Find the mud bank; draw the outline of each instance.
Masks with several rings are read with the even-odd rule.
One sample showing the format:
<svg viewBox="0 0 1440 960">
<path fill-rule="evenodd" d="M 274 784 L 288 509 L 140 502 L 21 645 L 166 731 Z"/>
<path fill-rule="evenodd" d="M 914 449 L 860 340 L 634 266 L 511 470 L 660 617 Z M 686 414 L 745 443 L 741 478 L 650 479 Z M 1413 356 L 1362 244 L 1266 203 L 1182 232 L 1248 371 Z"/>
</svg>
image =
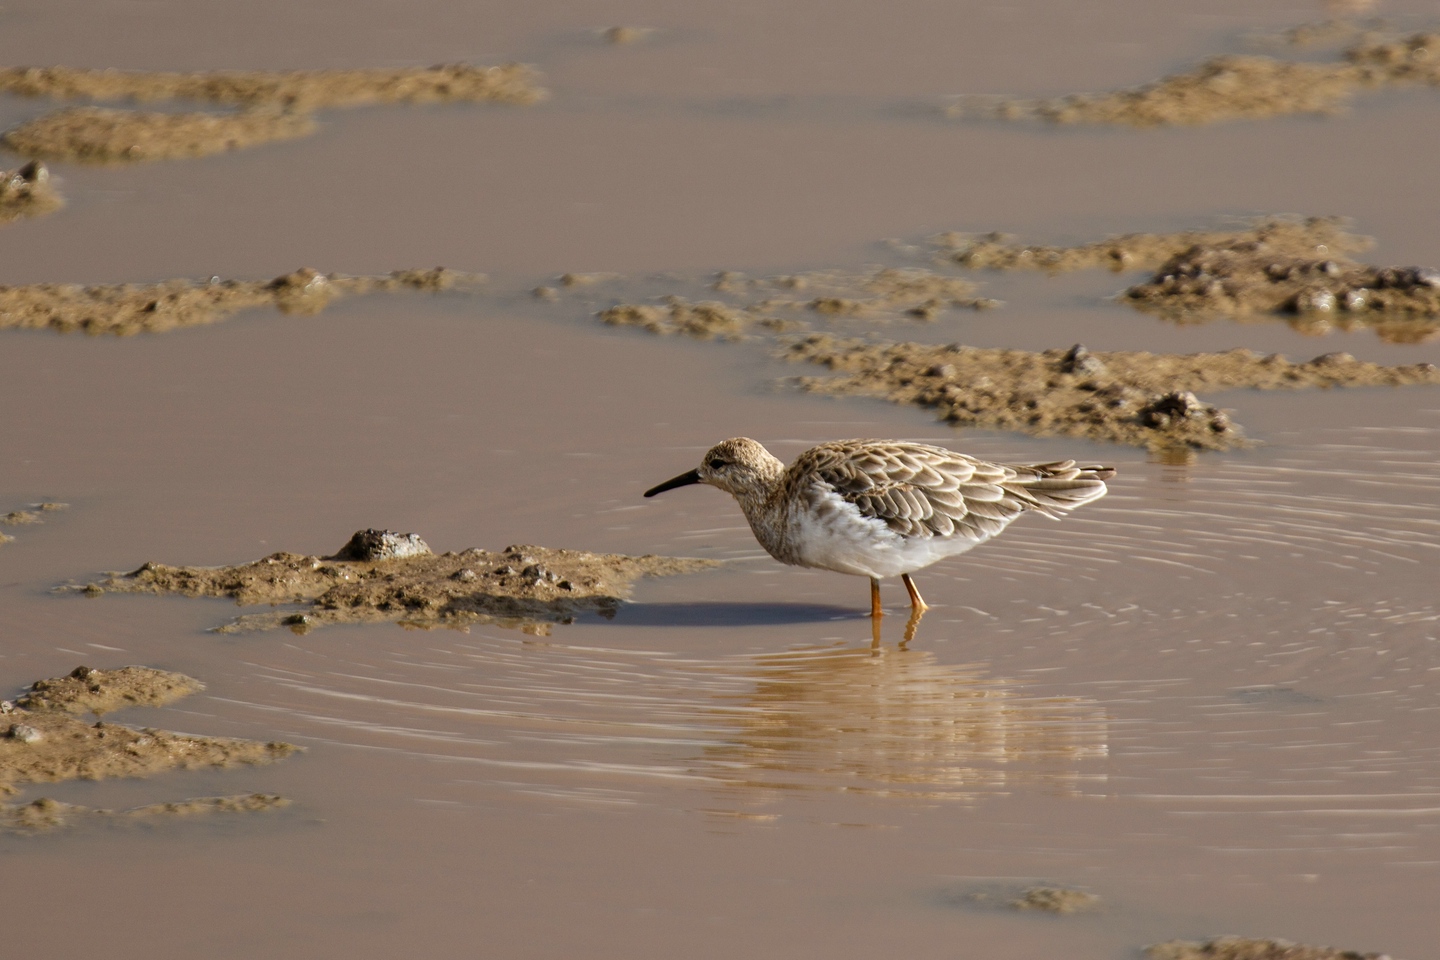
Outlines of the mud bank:
<svg viewBox="0 0 1440 960">
<path fill-rule="evenodd" d="M 1145 949 L 1145 956 L 1151 960 L 1391 960 L 1386 954 L 1310 946 L 1277 939 L 1257 939 L 1237 937 L 1223 937 L 1207 941 L 1173 941 L 1151 945 Z"/>
<path fill-rule="evenodd" d="M 90 722 L 80 717 L 130 705 L 160 705 L 204 688 L 198 681 L 176 674 L 136 666 L 105 672 L 81 666 L 66 677 L 38 681 L 20 698 L 0 704 L 0 793 L 15 793 L 16 784 L 116 777 L 143 777 L 169 770 L 265 763 L 284 758 L 299 749 L 289 744 L 190 735 L 148 728 L 136 729 L 112 723 Z"/>
<path fill-rule="evenodd" d="M 272 72 L 246 71 L 166 72 L 77 69 L 65 66 L 0 68 L 0 91 L 22 96 L 99 101 L 136 101 L 189 100 L 236 107 L 273 106 L 299 112 L 380 104 L 494 101 L 522 105 L 535 103 L 548 96 L 532 67 L 514 63 L 493 67 L 451 64 L 420 68 L 319 70 Z"/>
<path fill-rule="evenodd" d="M 27 834 L 45 833 L 86 824 L 132 825 L 179 817 L 192 817 L 228 813 L 252 813 L 279 809 L 290 805 L 291 801 L 278 795 L 256 793 L 239 795 L 195 798 L 152 804 L 121 810 L 94 808 L 66 803 L 49 798 L 40 798 L 28 803 L 0 805 L 0 832 Z"/>
<path fill-rule="evenodd" d="M 58 161 L 106 164 L 200 157 L 275 141 L 308 136 L 316 130 L 313 115 L 260 109 L 233 114 L 143 112 L 95 107 L 79 107 L 48 114 L 10 129 L 1 139 L 6 147 L 24 155 Z"/>
<path fill-rule="evenodd" d="M 521 628 L 530 633 L 548 633 L 550 623 L 566 623 L 582 612 L 613 613 L 638 578 L 692 573 L 718 566 L 716 561 L 649 556 L 635 557 L 515 545 L 497 553 L 478 549 L 434 555 L 418 536 L 369 530 L 358 532 L 344 548 L 327 558 L 281 552 L 251 563 L 216 568 L 182 567 L 148 563 L 131 573 L 114 575 L 80 589 L 89 596 L 113 593 L 179 594 L 194 597 L 227 597 L 242 605 L 304 604 L 301 610 L 243 615 L 216 631 L 230 633 L 286 626 L 299 633 L 329 623 L 399 622 L 414 627 L 464 627 L 482 622 Z"/>
<path fill-rule="evenodd" d="M 1302 363 L 1243 349 L 1223 353 L 1182 355 L 1135 352 L 1090 352 L 1079 346 L 1042 352 L 849 340 L 816 333 L 791 344 L 784 354 L 787 359 L 821 364 L 840 376 L 799 378 L 800 387 L 811 392 L 871 396 L 937 409 L 943 421 L 958 425 L 1014 430 L 1041 436 L 1066 435 L 1156 449 L 1179 448 L 1222 450 L 1246 444 L 1243 431 L 1225 412 L 1197 399 L 1193 392 L 1236 388 L 1283 389 L 1314 387 L 1440 384 L 1440 370 L 1430 363 L 1389 367 L 1357 360 L 1347 354 L 1327 354 Z"/>
<path fill-rule="evenodd" d="M 271 306 L 287 314 L 307 315 L 317 313 L 338 297 L 409 289 L 435 292 L 484 282 L 485 276 L 441 269 L 397 271 L 386 275 L 364 276 L 328 275 L 306 268 L 266 281 L 221 280 L 197 281 L 179 279 L 144 285 L 133 284 L 89 286 L 70 284 L 40 284 L 0 288 L 0 329 L 50 329 L 62 332 L 82 331 L 91 335 L 153 333 L 218 322 L 242 310 Z"/>
<path fill-rule="evenodd" d="M 1136 308 L 1182 324 L 1220 319 L 1281 319 L 1308 335 L 1370 327 L 1386 342 L 1413 343 L 1440 337 L 1440 269 L 1418 266 L 1373 266 L 1359 263 L 1346 255 L 1366 248 L 1373 241 L 1347 232 L 1336 218 L 1270 219 L 1238 232 L 1191 231 L 1168 234 L 1132 234 L 1073 247 L 1021 245 L 996 233 L 977 237 L 949 233 L 935 239 L 944 259 L 970 268 L 1044 270 L 1052 274 L 1082 269 L 1155 269 L 1150 279 L 1125 289 L 1119 300 Z"/>
<path fill-rule="evenodd" d="M 75 162 L 117 163 L 198 157 L 311 134 L 317 128 L 312 114 L 317 110 L 384 104 L 490 101 L 518 105 L 534 104 L 546 96 L 533 69 L 516 63 L 492 68 L 453 63 L 425 68 L 297 71 L 287 72 L 216 72 L 182 73 L 74 69 L 66 67 L 19 67 L 0 69 L 0 91 L 24 96 L 101 101 L 196 101 L 239 108 L 236 113 L 172 113 L 84 107 L 58 111 L 17 126 L 3 134 L 4 145 L 28 156 Z"/>
<path fill-rule="evenodd" d="M 1440 335 L 1440 269 L 1415 266 L 1381 267 L 1362 265 L 1342 255 L 1290 252 L 1248 239 L 1219 244 L 1197 245 L 1180 252 L 1161 265 L 1149 281 L 1127 288 L 1122 299 L 1135 307 L 1181 323 L 1228 317 L 1241 319 L 1264 315 L 1284 316 L 1301 332 L 1322 334 L 1334 329 L 1372 328 L 1383 341 L 1402 343 L 1424 342 Z"/>
<path fill-rule="evenodd" d="M 1440 86 L 1440 33 L 1417 33 L 1400 38 L 1365 34 L 1344 50 L 1338 62 L 1299 62 L 1264 56 L 1219 56 L 1206 61 L 1192 71 L 1172 75 L 1135 88 L 1103 93 L 1085 93 L 1046 99 L 961 97 L 952 102 L 946 111 L 950 117 L 1008 120 L 1036 120 L 1058 124 L 1102 124 L 1150 127 L 1205 124 L 1240 119 L 1255 119 L 1303 113 L 1332 114 L 1340 112 L 1362 91 L 1413 85 Z"/>
<path fill-rule="evenodd" d="M 43 163 L 31 161 L 14 171 L 0 171 L 0 225 L 18 219 L 41 216 L 59 209 L 63 204 L 63 200 L 50 181 L 50 173 Z"/>
<path fill-rule="evenodd" d="M 1332 217 L 1277 217 L 1261 219 L 1239 230 L 1183 231 L 1163 234 L 1133 233 L 1076 246 L 1025 245 L 1002 233 L 978 235 L 950 232 L 932 239 L 940 259 L 971 269 L 1008 270 L 1040 270 L 1054 274 L 1090 269 L 1109 269 L 1116 272 L 1135 269 L 1153 269 L 1188 250 L 1232 248 L 1246 244 L 1286 258 L 1357 252 L 1373 245 L 1373 239 L 1349 233 L 1344 219 Z"/>
</svg>

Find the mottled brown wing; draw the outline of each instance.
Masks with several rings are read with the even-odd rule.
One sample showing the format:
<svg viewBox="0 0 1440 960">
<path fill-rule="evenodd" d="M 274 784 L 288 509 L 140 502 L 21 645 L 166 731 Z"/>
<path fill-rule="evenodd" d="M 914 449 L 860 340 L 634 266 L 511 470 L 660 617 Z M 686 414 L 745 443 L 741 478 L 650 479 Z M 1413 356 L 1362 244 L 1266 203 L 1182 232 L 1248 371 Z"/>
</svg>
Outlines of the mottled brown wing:
<svg viewBox="0 0 1440 960">
<path fill-rule="evenodd" d="M 1114 473 L 1106 468 L 1077 467 L 1073 461 L 1027 466 L 990 463 L 939 447 L 904 442 L 858 440 L 827 443 L 807 451 L 789 471 L 792 477 L 812 475 L 868 517 L 882 520 L 889 528 L 906 537 L 961 537 L 978 543 L 991 538 L 1022 513 L 1032 509 L 1055 517 L 1105 492 L 1104 477 Z"/>
<path fill-rule="evenodd" d="M 811 449 L 792 468 L 792 473 L 802 470 L 822 482 L 867 517 L 882 520 L 893 531 L 907 537 L 963 537 L 978 542 L 993 536 L 1025 508 L 1007 500 L 1000 482 L 1007 478 L 1004 469 L 950 451 L 924 445 L 881 441 L 840 441 Z"/>
</svg>

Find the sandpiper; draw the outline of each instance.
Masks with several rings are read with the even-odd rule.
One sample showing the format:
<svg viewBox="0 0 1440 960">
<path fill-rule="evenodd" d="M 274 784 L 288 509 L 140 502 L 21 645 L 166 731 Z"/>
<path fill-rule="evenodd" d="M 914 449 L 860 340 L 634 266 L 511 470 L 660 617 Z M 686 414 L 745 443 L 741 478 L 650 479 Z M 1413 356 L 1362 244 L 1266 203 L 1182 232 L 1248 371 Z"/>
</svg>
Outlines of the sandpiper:
<svg viewBox="0 0 1440 960">
<path fill-rule="evenodd" d="M 902 441 L 861 439 L 827 442 L 803 452 L 788 469 L 759 443 L 746 437 L 721 441 L 704 454 L 699 467 L 644 492 L 646 498 L 684 485 L 707 483 L 735 496 L 758 541 L 772 557 L 784 563 L 871 578 L 871 617 L 877 623 L 882 614 L 878 580 L 899 574 L 909 593 L 912 605 L 909 635 L 927 607 L 909 574 L 946 557 L 961 553 L 994 537 L 1022 513 L 1033 511 L 1055 518 L 1104 495 L 1113 467 L 1079 466 L 1073 461 L 1025 465 L 993 463 L 937 446 Z"/>
</svg>

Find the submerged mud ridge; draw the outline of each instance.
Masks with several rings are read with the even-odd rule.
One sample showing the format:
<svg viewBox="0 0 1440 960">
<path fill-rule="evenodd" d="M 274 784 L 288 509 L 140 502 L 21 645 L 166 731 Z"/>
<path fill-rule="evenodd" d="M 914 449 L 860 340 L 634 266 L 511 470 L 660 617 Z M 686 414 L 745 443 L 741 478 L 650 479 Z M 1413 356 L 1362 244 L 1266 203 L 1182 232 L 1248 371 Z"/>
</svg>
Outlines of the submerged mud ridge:
<svg viewBox="0 0 1440 960">
<path fill-rule="evenodd" d="M 26 96 L 99 101 L 189 100 L 241 108 L 232 113 L 174 113 L 83 107 L 58 111 L 17 126 L 3 134 L 4 145 L 27 156 L 92 163 L 133 162 L 203 156 L 278 140 L 307 136 L 315 130 L 314 111 L 376 104 L 492 101 L 528 105 L 546 97 L 531 68 L 518 64 L 490 67 L 454 64 L 420 68 L 294 71 L 290 72 L 215 72 L 181 73 L 22 67 L 0 69 L 0 91 Z"/>
<path fill-rule="evenodd" d="M 1192 71 L 1173 75 L 1133 89 L 1041 99 L 963 97 L 954 101 L 946 111 L 951 117 L 1014 120 L 1034 119 L 1057 124 L 1105 124 L 1144 127 L 1204 124 L 1239 119 L 1254 119 L 1301 113 L 1333 114 L 1343 109 L 1362 90 L 1407 85 L 1440 85 L 1440 33 L 1417 33 L 1397 39 L 1365 34 L 1344 50 L 1339 62 L 1296 62 L 1264 56 L 1219 56 L 1206 61 Z"/>
<path fill-rule="evenodd" d="M 23 218 L 40 216 L 58 209 L 63 205 L 63 200 L 50 182 L 50 172 L 43 163 L 32 161 L 13 171 L 0 171 L 0 224 Z"/>
<path fill-rule="evenodd" d="M 27 834 L 45 833 L 82 824 L 130 825 L 155 821 L 164 818 L 204 816 L 220 813 L 247 813 L 268 811 L 289 806 L 291 801 L 279 795 L 255 793 L 238 795 L 194 798 L 151 804 L 122 810 L 96 809 L 43 797 L 24 804 L 0 804 L 0 832 Z"/>
<path fill-rule="evenodd" d="M 91 335 L 153 333 L 217 322 L 243 310 L 272 305 L 286 314 L 316 314 L 337 297 L 403 289 L 441 291 L 484 281 L 484 276 L 442 269 L 397 271 L 387 275 L 364 276 L 326 275 L 306 267 L 268 281 L 220 280 L 197 281 L 178 279 L 159 283 L 83 286 L 76 284 L 39 284 L 20 286 L 0 286 L 0 328 L 50 329 L 62 332 L 82 331 Z"/>
<path fill-rule="evenodd" d="M 265 763 L 286 757 L 298 749 L 289 744 L 190 735 L 147 728 L 139 730 L 112 723 L 90 722 L 80 717 L 132 705 L 161 705 L 203 688 L 197 681 L 177 674 L 137 666 L 104 672 L 81 666 L 66 677 L 35 682 L 28 693 L 12 701 L 0 701 L 0 793 L 15 793 L 16 784 L 82 779 L 147 776 L 167 770 Z"/>
<path fill-rule="evenodd" d="M 1257 939 L 1228 936 L 1202 942 L 1192 941 L 1173 941 L 1151 945 L 1145 949 L 1145 956 L 1150 960 L 1391 960 L 1386 954 L 1312 946 L 1276 939 Z"/>
<path fill-rule="evenodd" d="M 29 505 L 30 509 L 13 510 L 0 516 L 0 526 L 26 526 L 44 524 L 44 513 L 66 509 L 68 504 L 56 502 L 42 502 Z M 0 544 L 13 541 L 15 538 L 0 532 Z"/>
<path fill-rule="evenodd" d="M 816 363 L 837 372 L 839 376 L 799 378 L 803 389 L 820 393 L 880 396 L 895 402 L 937 408 L 943 420 L 952 424 L 1015 430 L 1036 435 L 1065 435 L 1152 448 L 1229 449 L 1246 443 L 1242 430 L 1225 412 L 1198 399 L 1193 392 L 1247 387 L 1265 389 L 1313 387 L 1440 384 L 1440 372 L 1432 363 L 1389 367 L 1357 360 L 1347 354 L 1327 354 L 1302 363 L 1243 349 L 1215 354 L 1172 355 L 1137 352 L 1088 352 L 1082 345 L 1036 353 L 1031 351 L 845 340 L 817 333 L 790 344 L 786 359 Z"/>
<path fill-rule="evenodd" d="M 718 566 L 717 561 L 649 556 L 635 557 L 515 545 L 497 553 L 478 549 L 434 555 L 417 535 L 361 530 L 336 555 L 325 557 L 280 553 L 249 563 L 228 567 L 181 567 L 149 563 L 130 573 L 113 575 L 82 590 L 93 597 L 107 592 L 173 594 L 197 597 L 229 597 L 241 605 L 305 604 L 302 611 L 244 615 L 217 629 L 220 633 L 288 627 L 300 633 L 323 624 L 397 621 L 415 627 L 464 627 L 478 623 L 496 623 L 545 634 L 550 623 L 569 622 L 582 611 L 612 614 L 640 577 L 690 573 Z"/>
<path fill-rule="evenodd" d="M 1042 912 L 1063 915 L 1092 912 L 1101 908 L 1102 900 L 1096 895 L 1072 888 L 1049 885 L 1034 885 L 1021 888 L 998 888 L 970 893 L 964 898 L 969 902 L 984 906 L 1002 906 L 1013 910 Z"/>
<path fill-rule="evenodd" d="M 758 329 L 774 333 L 808 328 L 810 318 L 883 320 L 900 318 L 929 321 L 949 309 L 987 309 L 1000 305 L 996 300 L 975 296 L 977 287 L 972 281 L 922 268 L 875 267 L 861 272 L 819 271 L 753 280 L 733 272 L 720 273 L 711 288 L 739 302 L 707 301 L 695 302 L 679 296 L 666 296 L 657 304 L 619 303 L 600 312 L 599 318 L 608 325 L 638 327 L 657 334 L 681 334 L 701 339 L 739 340 Z"/>
</svg>

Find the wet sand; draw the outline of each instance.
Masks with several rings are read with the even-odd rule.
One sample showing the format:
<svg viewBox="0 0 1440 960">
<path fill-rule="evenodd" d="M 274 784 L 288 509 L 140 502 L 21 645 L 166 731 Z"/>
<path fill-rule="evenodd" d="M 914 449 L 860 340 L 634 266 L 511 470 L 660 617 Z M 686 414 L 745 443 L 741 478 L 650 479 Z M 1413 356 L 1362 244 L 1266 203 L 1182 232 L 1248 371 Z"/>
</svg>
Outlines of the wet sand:
<svg viewBox="0 0 1440 960">
<path fill-rule="evenodd" d="M 940 92 L 1118 90 L 1183 71 L 1248 33 L 1293 27 L 1294 12 L 1130 5 L 858 10 L 846 18 L 803 7 L 653 8 L 632 15 L 658 31 L 643 43 L 613 45 L 568 9 L 423 6 L 406 25 L 265 3 L 231 11 L 221 32 L 181 6 L 32 10 L 0 39 L 5 61 L 191 71 L 508 60 L 536 63 L 556 95 L 542 110 L 337 110 L 313 137 L 166 165 L 54 166 L 66 208 L 4 227 L 3 283 L 134 285 L 167 277 L 277 277 L 303 263 L 369 277 L 408 263 L 441 263 L 494 278 L 484 296 L 342 298 L 300 324 L 254 311 L 161 337 L 97 338 L 5 330 L 7 436 L 0 477 L 6 510 L 70 502 L 0 549 L 7 677 L 140 663 L 205 679 L 204 692 L 104 720 L 308 748 L 285 763 L 45 785 L 57 805 L 136 811 L 184 797 L 291 797 L 279 816 L 158 818 L 142 831 L 95 819 L 78 831 L 0 838 L 11 870 L 40 892 L 6 929 L 13 949 L 80 958 L 94 946 L 55 942 L 83 914 L 115 957 L 457 955 L 535 956 L 936 955 L 1133 957 L 1148 945 L 1240 935 L 1424 958 L 1433 950 L 1435 758 L 1435 387 L 1218 393 L 1205 401 L 1240 407 L 1252 447 L 1163 458 L 1127 446 L 940 425 L 929 410 L 775 386 L 803 369 L 776 359 L 763 326 L 724 346 L 601 324 L 596 314 L 618 302 L 655 306 L 685 277 L 813 275 L 840 265 L 916 266 L 874 240 L 1005 230 L 1071 247 L 1115 234 L 1166 234 L 1273 210 L 1345 215 L 1379 243 L 1366 263 L 1436 265 L 1428 89 L 1357 97 L 1349 114 L 1158 130 L 953 123 L 895 108 Z M 656 503 L 639 497 L 725 435 L 752 434 L 785 457 L 834 436 L 916 437 L 998 460 L 1106 459 L 1120 467 L 1110 497 L 1060 524 L 1022 521 L 990 546 L 919 575 L 933 609 L 903 652 L 895 616 L 875 657 L 856 579 L 780 567 L 761 555 L 732 502 L 708 488 Z M 362 525 L 420 531 L 437 553 L 498 544 L 729 560 L 718 570 L 641 582 L 611 620 L 586 612 L 542 638 L 478 623 L 468 633 L 371 623 L 217 636 L 208 630 L 236 613 L 229 598 L 53 595 L 149 558 L 211 567 L 285 551 L 319 558 Z M 1099 273 L 964 276 L 1000 309 L 941 308 L 928 319 L 887 304 L 831 314 L 809 307 L 829 290 L 754 290 L 778 318 L 848 338 L 1040 353 L 1082 342 L 1095 354 L 1345 353 L 1385 368 L 1440 362 L 1440 346 L 1333 330 L 1322 344 L 1285 323 L 1174 325 L 1104 299 L 1146 278 Z M 966 901 L 968 891 L 1083 890 L 1102 906 L 1067 915 Z M 6 98 L 7 128 L 50 107 Z M 564 273 L 622 278 L 564 287 Z M 685 302 L 731 301 L 703 284 Z"/>
<path fill-rule="evenodd" d="M 202 684 L 185 675 L 136 666 L 100 671 L 82 665 L 63 677 L 35 681 L 22 696 L 0 702 L 0 720 L 7 730 L 0 739 L 0 795 L 19 793 L 23 785 L 79 779 L 89 781 L 118 777 L 147 777 L 172 771 L 269 763 L 293 754 L 298 749 L 290 744 L 187 735 L 150 728 L 139 729 L 88 719 L 133 706 L 162 706 L 205 689 Z M 0 804 L 0 832 L 43 833 L 83 823 L 132 823 L 168 817 L 270 810 L 289 804 L 285 797 L 253 794 L 240 796 L 196 798 L 145 805 L 122 811 L 93 809 L 43 796 L 23 802 Z"/>
</svg>

